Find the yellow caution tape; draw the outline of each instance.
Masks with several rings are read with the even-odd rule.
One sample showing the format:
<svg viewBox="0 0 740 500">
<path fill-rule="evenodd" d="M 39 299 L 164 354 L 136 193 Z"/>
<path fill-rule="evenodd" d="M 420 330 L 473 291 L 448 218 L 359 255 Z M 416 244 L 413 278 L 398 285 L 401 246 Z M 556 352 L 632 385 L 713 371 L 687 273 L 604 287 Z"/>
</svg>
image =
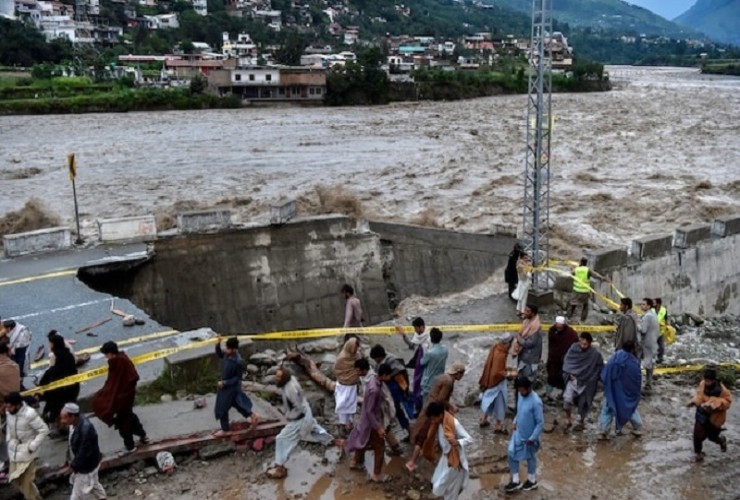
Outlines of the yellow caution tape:
<svg viewBox="0 0 740 500">
<path fill-rule="evenodd" d="M 656 368 L 654 371 L 655 374 L 670 374 L 691 372 L 700 371 L 706 368 L 709 365 L 703 365 L 696 364 L 692 365 L 687 365 L 663 367 Z M 740 364 L 730 363 L 720 363 L 719 365 L 715 365 L 719 368 L 728 368 L 736 370 L 740 370 Z"/>
<path fill-rule="evenodd" d="M 58 380 L 49 384 L 31 389 L 23 392 L 22 396 L 28 396 L 37 394 L 83 382 L 105 375 L 108 371 L 108 365 L 90 370 Z M 216 343 L 216 338 L 211 338 L 205 340 L 191 343 L 183 346 L 163 349 L 146 353 L 132 357 L 131 360 L 135 365 L 139 365 L 169 356 L 185 350 L 193 349 Z"/>
<path fill-rule="evenodd" d="M 132 344 L 163 338 L 181 333 L 179 330 L 166 330 L 141 336 L 130 338 L 116 342 L 119 347 Z M 91 354 L 99 352 L 99 351 L 102 346 L 96 346 L 87 348 L 75 351 L 75 354 Z M 40 368 L 49 364 L 49 360 L 45 359 L 31 364 L 32 369 Z"/>
<path fill-rule="evenodd" d="M 239 340 L 286 340 L 327 337 L 351 333 L 366 335 L 371 334 L 394 334 L 398 332 L 397 327 L 393 326 L 380 326 L 376 327 L 348 328 L 331 328 L 308 330 L 295 330 L 276 332 L 271 332 L 263 334 L 237 335 Z M 108 369 L 107 365 L 90 370 L 38 387 L 26 391 L 22 394 L 26 396 L 33 395 L 87 381 L 107 374 Z M 202 347 L 217 343 L 216 337 L 176 347 L 166 348 L 135 356 L 130 359 L 135 365 L 139 365 L 170 356 L 183 351 Z M 518 331 L 520 324 L 492 324 L 488 325 L 443 325 L 438 327 L 444 332 L 480 332 L 503 331 Z M 613 331 L 615 327 L 608 325 L 574 325 L 574 329 L 581 332 L 585 331 L 600 333 Z M 700 370 L 702 366 L 692 365 L 687 367 L 666 367 L 656 369 L 655 373 L 661 374 Z M 121 341 L 119 345 L 176 333 L 175 329 Z M 408 326 L 399 328 L 405 333 L 412 333 L 414 328 Z M 721 365 L 738 368 L 738 365 Z"/>
<path fill-rule="evenodd" d="M 73 269 L 69 270 L 55 272 L 39 275 L 15 279 L 10 280 L 0 281 L 0 287 L 31 282 L 39 280 L 60 277 L 75 275 L 77 274 L 77 269 Z"/>
</svg>

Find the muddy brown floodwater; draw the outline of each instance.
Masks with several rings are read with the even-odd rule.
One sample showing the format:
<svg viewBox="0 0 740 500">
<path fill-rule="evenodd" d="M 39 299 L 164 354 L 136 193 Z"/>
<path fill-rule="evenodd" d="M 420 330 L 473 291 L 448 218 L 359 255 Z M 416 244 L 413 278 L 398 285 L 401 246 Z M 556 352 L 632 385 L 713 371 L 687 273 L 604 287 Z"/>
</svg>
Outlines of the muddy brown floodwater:
<svg viewBox="0 0 740 500">
<path fill-rule="evenodd" d="M 146 113 L 0 117 L 0 177 L 5 195 L 0 200 L 0 215 L 19 208 L 34 195 L 69 223 L 73 217 L 64 162 L 67 152 L 76 151 L 79 162 L 78 188 L 84 231 L 93 232 L 96 218 L 156 213 L 170 225 L 175 211 L 213 206 L 232 207 L 242 221 L 266 221 L 269 204 L 285 198 L 298 198 L 303 214 L 351 208 L 373 218 L 417 222 L 473 231 L 488 231 L 493 223 L 519 225 L 521 214 L 526 95 L 514 95 L 453 102 L 399 103 L 387 106 L 344 108 L 282 108 Z M 613 92 L 553 95 L 554 130 L 551 201 L 555 250 L 580 255 L 576 248 L 628 243 L 631 237 L 660 232 L 684 223 L 708 221 L 716 216 L 737 211 L 740 206 L 740 77 L 701 76 L 696 69 L 609 67 L 617 87 Z M 319 197 L 322 185 L 357 202 L 339 203 Z"/>
</svg>

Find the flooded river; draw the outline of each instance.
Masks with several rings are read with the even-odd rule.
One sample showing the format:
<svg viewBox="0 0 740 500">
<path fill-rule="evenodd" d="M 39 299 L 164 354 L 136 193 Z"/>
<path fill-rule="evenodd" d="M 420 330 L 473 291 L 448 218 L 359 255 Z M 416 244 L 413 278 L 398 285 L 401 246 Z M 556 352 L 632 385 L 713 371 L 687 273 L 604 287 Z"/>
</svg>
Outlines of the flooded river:
<svg viewBox="0 0 740 500">
<path fill-rule="evenodd" d="M 349 196 L 367 217 L 417 222 L 475 231 L 488 231 L 492 224 L 520 224 L 526 95 L 493 97 L 457 102 L 400 103 L 381 107 L 333 108 L 259 108 L 234 110 L 0 117 L 0 177 L 5 195 L 0 201 L 0 214 L 20 208 L 29 197 L 37 197 L 66 222 L 72 221 L 71 190 L 64 165 L 66 153 L 74 150 L 79 160 L 78 192 L 85 231 L 93 231 L 95 218 L 155 213 L 171 215 L 175 210 L 213 206 L 232 207 L 243 222 L 267 220 L 270 203 L 289 198 L 298 198 L 305 214 L 330 209 L 326 197 L 320 199 L 316 190 Z M 683 223 L 705 221 L 740 209 L 740 78 L 701 76 L 695 69 L 609 67 L 618 88 L 609 93 L 554 95 L 555 128 L 553 148 L 552 221 L 559 251 L 580 256 L 578 247 L 628 242 L 633 236 L 661 232 Z"/>
</svg>

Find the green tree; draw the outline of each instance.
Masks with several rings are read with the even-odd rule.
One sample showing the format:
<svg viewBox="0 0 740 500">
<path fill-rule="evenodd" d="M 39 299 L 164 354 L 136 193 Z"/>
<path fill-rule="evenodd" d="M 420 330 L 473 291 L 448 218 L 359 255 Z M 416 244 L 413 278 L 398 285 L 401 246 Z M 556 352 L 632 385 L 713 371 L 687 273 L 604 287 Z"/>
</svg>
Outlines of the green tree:
<svg viewBox="0 0 740 500">
<path fill-rule="evenodd" d="M 301 35 L 294 31 L 288 31 L 283 38 L 280 49 L 274 52 L 273 56 L 277 62 L 291 66 L 296 66 L 300 64 L 300 58 L 308 44 L 307 40 Z"/>
<path fill-rule="evenodd" d="M 190 92 L 192 95 L 203 94 L 207 87 L 207 80 L 202 74 L 198 73 L 192 79 L 190 83 Z"/>
</svg>

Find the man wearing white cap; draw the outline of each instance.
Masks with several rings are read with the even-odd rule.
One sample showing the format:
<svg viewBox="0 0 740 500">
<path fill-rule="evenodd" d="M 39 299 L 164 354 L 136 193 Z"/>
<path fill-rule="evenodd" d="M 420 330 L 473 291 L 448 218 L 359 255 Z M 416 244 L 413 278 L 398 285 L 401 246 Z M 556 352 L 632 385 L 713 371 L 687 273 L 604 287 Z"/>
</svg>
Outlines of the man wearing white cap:
<svg viewBox="0 0 740 500">
<path fill-rule="evenodd" d="M 79 405 L 72 403 L 66 403 L 63 408 L 60 417 L 62 425 L 69 427 L 69 439 L 67 457 L 67 467 L 71 473 L 70 482 L 72 489 L 70 500 L 81 500 L 92 497 L 99 500 L 108 498 L 105 490 L 100 483 L 98 474 L 102 456 L 99 446 L 97 433 L 92 423 L 84 416 L 80 414 Z"/>
<path fill-rule="evenodd" d="M 566 354 L 572 345 L 579 342 L 579 338 L 576 332 L 572 327 L 568 325 L 564 316 L 557 316 L 554 324 L 549 328 L 548 335 L 548 353 L 546 367 L 547 376 L 546 385 L 546 395 L 549 401 L 554 387 L 564 392 L 565 386 L 565 381 L 563 375 L 563 365 Z"/>
</svg>

